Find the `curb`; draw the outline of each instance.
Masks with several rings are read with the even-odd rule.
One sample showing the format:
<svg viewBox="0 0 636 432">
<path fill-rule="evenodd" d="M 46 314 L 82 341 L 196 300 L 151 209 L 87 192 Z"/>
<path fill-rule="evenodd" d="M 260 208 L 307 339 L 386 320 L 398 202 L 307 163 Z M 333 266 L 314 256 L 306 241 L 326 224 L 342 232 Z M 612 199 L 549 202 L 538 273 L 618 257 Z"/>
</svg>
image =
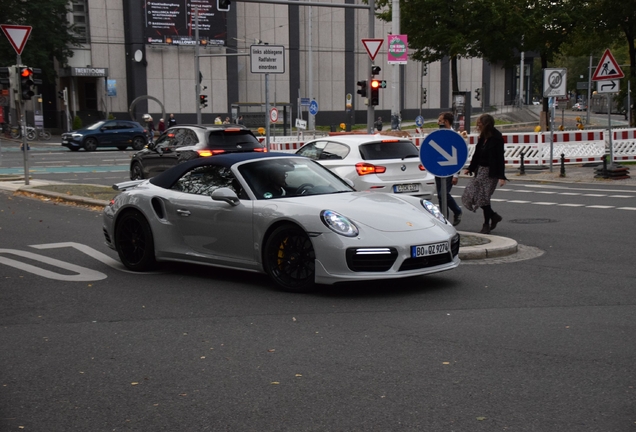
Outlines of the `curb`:
<svg viewBox="0 0 636 432">
<path fill-rule="evenodd" d="M 518 243 L 512 239 L 504 237 L 492 235 L 478 234 L 458 231 L 460 235 L 468 235 L 482 237 L 490 241 L 487 243 L 482 245 L 468 246 L 460 247 L 459 254 L 459 258 L 463 260 L 472 260 L 501 257 L 511 255 L 518 251 Z"/>
</svg>

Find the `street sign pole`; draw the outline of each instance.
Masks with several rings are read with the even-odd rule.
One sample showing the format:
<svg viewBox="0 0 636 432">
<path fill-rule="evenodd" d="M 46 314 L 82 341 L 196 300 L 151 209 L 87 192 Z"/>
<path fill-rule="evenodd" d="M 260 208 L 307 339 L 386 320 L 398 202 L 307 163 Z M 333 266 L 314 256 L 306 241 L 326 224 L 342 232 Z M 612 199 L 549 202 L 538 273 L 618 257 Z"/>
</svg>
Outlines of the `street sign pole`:
<svg viewBox="0 0 636 432">
<path fill-rule="evenodd" d="M 270 150 L 270 125 L 269 112 L 270 108 L 269 103 L 269 74 L 265 72 L 265 113 L 266 121 L 265 119 L 266 125 L 266 147 L 268 153 Z"/>
</svg>

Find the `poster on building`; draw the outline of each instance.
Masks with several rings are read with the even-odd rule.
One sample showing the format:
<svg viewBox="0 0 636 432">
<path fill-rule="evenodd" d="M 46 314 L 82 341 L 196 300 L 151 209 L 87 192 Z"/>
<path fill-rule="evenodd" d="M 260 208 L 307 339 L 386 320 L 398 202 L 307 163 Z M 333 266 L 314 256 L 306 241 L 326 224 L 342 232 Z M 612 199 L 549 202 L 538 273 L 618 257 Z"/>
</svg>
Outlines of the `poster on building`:
<svg viewBox="0 0 636 432">
<path fill-rule="evenodd" d="M 407 40 L 407 35 L 388 35 L 387 38 L 388 45 L 387 60 L 388 64 L 407 64 L 408 57 Z"/>
<path fill-rule="evenodd" d="M 145 0 L 143 4 L 145 9 L 145 35 L 147 44 L 174 45 L 195 45 L 195 6 L 199 8 L 199 44 L 204 45 L 225 45 L 227 36 L 226 12 L 218 11 L 216 0 Z"/>
<path fill-rule="evenodd" d="M 115 79 L 108 79 L 107 82 L 107 96 L 110 97 L 116 97 L 117 95 L 117 83 Z"/>
</svg>

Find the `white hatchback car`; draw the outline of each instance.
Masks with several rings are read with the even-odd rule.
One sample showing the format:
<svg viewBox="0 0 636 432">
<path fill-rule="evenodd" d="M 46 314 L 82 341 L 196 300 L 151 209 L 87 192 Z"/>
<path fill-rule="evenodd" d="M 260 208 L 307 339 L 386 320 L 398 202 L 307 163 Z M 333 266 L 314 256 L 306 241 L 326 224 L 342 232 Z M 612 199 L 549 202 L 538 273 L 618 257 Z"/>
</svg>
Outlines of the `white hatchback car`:
<svg viewBox="0 0 636 432">
<path fill-rule="evenodd" d="M 332 171 L 342 178 L 350 180 L 356 190 L 361 191 L 365 190 L 389 193 L 418 196 L 428 199 L 434 198 L 435 182 L 434 176 L 425 169 L 419 158 L 419 150 L 409 139 L 379 135 L 345 135 L 324 137 L 310 141 L 298 150 L 296 154 L 311 158 Z"/>
</svg>

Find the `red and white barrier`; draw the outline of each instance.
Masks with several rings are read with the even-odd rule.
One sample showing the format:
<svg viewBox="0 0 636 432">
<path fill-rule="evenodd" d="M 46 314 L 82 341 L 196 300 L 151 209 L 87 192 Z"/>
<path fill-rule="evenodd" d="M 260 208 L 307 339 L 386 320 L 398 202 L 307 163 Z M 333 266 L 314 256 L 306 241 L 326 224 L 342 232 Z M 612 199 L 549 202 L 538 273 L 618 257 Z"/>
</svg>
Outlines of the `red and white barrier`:
<svg viewBox="0 0 636 432">
<path fill-rule="evenodd" d="M 564 162 L 568 164 L 594 162 L 602 162 L 604 155 L 608 153 L 609 139 L 609 134 L 607 130 L 580 131 L 553 132 L 552 153 L 554 163 L 560 163 L 561 154 L 564 154 Z M 507 165 L 516 166 L 521 165 L 521 155 L 523 152 L 524 164 L 533 165 L 545 165 L 550 163 L 550 143 L 551 135 L 548 131 L 541 133 L 503 133 L 505 148 L 504 156 Z M 636 129 L 612 130 L 612 141 L 614 161 L 636 160 Z M 291 137 L 271 137 L 270 142 L 270 151 L 294 152 L 311 139 L 302 140 L 294 136 Z M 468 160 L 472 157 L 478 138 L 477 133 L 466 136 L 469 151 Z M 424 141 L 428 134 L 418 134 L 409 138 L 418 148 Z M 259 137 L 259 141 L 264 142 L 264 137 Z"/>
</svg>

